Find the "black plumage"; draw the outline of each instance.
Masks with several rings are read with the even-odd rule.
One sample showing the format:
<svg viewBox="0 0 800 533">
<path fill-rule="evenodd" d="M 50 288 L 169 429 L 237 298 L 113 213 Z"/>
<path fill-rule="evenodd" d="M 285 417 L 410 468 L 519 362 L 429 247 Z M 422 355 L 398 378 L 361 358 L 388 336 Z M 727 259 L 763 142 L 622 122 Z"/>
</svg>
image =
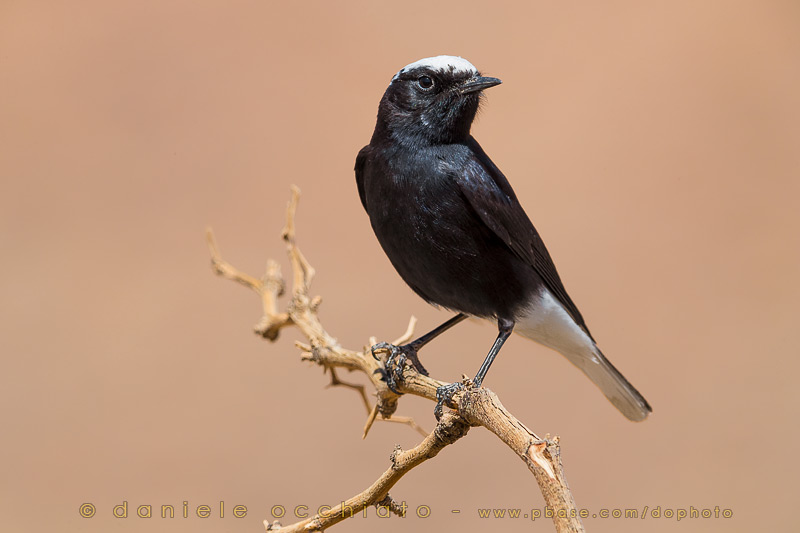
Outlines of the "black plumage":
<svg viewBox="0 0 800 533">
<path fill-rule="evenodd" d="M 478 386 L 503 343 L 513 329 L 561 352 L 582 369 L 629 418 L 641 421 L 650 410 L 648 403 L 600 353 L 579 311 L 565 289 L 546 248 L 506 178 L 469 133 L 484 89 L 501 83 L 499 79 L 483 77 L 469 62 L 448 55 L 417 61 L 398 72 L 382 97 L 372 141 L 359 152 L 355 167 L 359 195 L 378 240 L 400 276 L 418 295 L 432 304 L 460 312 L 457 317 L 423 338 L 392 352 L 401 356 L 400 364 L 408 355 L 419 370 L 424 372 L 415 352 L 424 344 L 468 315 L 497 321 L 500 334 L 474 381 Z M 442 391 L 442 402 L 453 392 L 452 388 Z M 389 376 L 391 386 L 403 373 Z"/>
</svg>

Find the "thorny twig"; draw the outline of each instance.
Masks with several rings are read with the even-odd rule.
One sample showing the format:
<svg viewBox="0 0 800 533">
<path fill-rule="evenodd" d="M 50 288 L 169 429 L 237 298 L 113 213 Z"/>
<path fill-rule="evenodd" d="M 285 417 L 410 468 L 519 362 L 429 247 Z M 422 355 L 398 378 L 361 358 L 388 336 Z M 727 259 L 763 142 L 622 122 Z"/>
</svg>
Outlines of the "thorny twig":
<svg viewBox="0 0 800 533">
<path fill-rule="evenodd" d="M 493 392 L 485 388 L 466 387 L 455 394 L 449 406 L 456 411 L 446 413 L 431 433 L 413 450 L 394 452 L 392 466 L 366 490 L 346 501 L 340 509 L 334 508 L 324 516 L 318 515 L 288 526 L 264 522 L 268 530 L 295 531 L 320 531 L 345 519 L 369 505 L 387 505 L 392 512 L 400 512 L 399 507 L 387 493 L 403 475 L 464 435 L 470 426 L 483 426 L 494 434 L 520 457 L 535 477 L 547 506 L 553 509 L 553 521 L 558 532 L 580 532 L 584 530 L 563 473 L 558 438 L 540 438 L 507 411 Z M 297 247 L 294 222 L 300 191 L 294 186 L 287 210 L 287 222 L 282 234 L 292 266 L 292 283 L 291 296 L 285 311 L 278 311 L 278 299 L 286 290 L 278 263 L 269 260 L 265 275 L 259 279 L 246 275 L 222 259 L 211 230 L 207 234 L 213 270 L 219 275 L 248 287 L 260 295 L 264 312 L 262 319 L 255 327 L 256 333 L 270 340 L 276 340 L 282 328 L 296 326 L 309 343 L 297 342 L 302 359 L 314 362 L 331 372 L 330 386 L 344 386 L 358 392 L 369 414 L 363 433 L 364 438 L 379 414 L 382 420 L 401 421 L 425 434 L 412 420 L 393 416 L 400 397 L 389 389 L 383 377 L 385 373 L 384 362 L 373 359 L 370 347 L 375 344 L 374 339 L 360 351 L 345 349 L 322 326 L 316 312 L 322 300 L 308 295 L 315 272 Z M 410 366 L 403 370 L 404 380 L 398 383 L 398 391 L 436 401 L 436 389 L 446 383 L 417 373 Z M 371 406 L 363 386 L 342 382 L 334 371 L 339 368 L 362 371 L 376 390 L 377 402 Z M 413 317 L 407 331 L 395 344 L 406 342 L 413 336 Z"/>
</svg>

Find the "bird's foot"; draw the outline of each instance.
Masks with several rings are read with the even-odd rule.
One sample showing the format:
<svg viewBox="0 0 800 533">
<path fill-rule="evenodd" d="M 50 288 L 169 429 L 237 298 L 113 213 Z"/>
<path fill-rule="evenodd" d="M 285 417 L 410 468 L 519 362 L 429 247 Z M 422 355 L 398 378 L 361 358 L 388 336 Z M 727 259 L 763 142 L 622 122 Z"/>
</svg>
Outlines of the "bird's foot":
<svg viewBox="0 0 800 533">
<path fill-rule="evenodd" d="M 438 422 L 443 414 L 443 406 L 446 404 L 451 402 L 454 395 L 459 391 L 465 388 L 464 384 L 461 382 L 457 382 L 438 387 L 436 393 L 437 399 L 437 403 L 434 410 L 434 414 Z"/>
<path fill-rule="evenodd" d="M 403 373 L 406 362 L 409 362 L 414 369 L 421 374 L 427 376 L 428 372 L 421 363 L 418 357 L 416 348 L 409 344 L 398 346 L 385 342 L 380 342 L 371 348 L 372 354 L 375 359 L 379 359 L 375 353 L 385 351 L 390 353 L 385 364 L 385 379 L 390 390 L 397 394 L 401 394 L 397 389 L 397 383 L 404 381 Z"/>
</svg>

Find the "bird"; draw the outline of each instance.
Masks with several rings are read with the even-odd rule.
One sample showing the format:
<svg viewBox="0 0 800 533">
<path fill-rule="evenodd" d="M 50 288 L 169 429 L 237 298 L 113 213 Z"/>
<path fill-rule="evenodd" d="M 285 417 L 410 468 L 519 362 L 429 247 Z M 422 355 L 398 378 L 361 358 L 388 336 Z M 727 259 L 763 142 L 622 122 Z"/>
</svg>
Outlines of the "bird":
<svg viewBox="0 0 800 533">
<path fill-rule="evenodd" d="M 471 126 L 487 89 L 502 84 L 499 78 L 484 76 L 469 61 L 457 56 L 440 55 L 409 63 L 393 76 L 379 103 L 376 125 L 369 143 L 356 155 L 355 172 L 358 193 L 378 242 L 399 275 L 416 294 L 434 306 L 458 313 L 452 318 L 420 338 L 398 347 L 384 342 L 373 346 L 373 356 L 382 350 L 390 353 L 385 365 L 387 385 L 396 392 L 406 364 L 427 376 L 417 352 L 430 341 L 467 318 L 485 319 L 497 325 L 498 334 L 471 384 L 479 388 L 496 356 L 513 331 L 558 352 L 583 372 L 624 416 L 633 421 L 645 420 L 653 408 L 601 352 L 577 307 L 568 294 L 547 249 L 507 179 L 471 134 Z M 464 385 L 459 382 L 437 388 L 436 419 L 440 418 L 443 408 Z"/>
</svg>

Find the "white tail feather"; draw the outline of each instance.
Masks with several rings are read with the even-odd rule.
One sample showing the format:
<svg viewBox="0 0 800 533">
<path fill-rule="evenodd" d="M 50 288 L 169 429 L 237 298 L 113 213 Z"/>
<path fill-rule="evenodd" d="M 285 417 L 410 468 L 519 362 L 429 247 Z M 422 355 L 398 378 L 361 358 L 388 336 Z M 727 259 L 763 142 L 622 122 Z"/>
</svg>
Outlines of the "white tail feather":
<svg viewBox="0 0 800 533">
<path fill-rule="evenodd" d="M 515 331 L 522 335 L 559 352 L 595 383 L 614 406 L 632 421 L 643 421 L 652 410 L 644 398 L 605 357 L 585 331 L 579 327 L 558 300 L 544 287 L 538 298 L 533 301 L 524 316 L 518 318 Z"/>
</svg>

